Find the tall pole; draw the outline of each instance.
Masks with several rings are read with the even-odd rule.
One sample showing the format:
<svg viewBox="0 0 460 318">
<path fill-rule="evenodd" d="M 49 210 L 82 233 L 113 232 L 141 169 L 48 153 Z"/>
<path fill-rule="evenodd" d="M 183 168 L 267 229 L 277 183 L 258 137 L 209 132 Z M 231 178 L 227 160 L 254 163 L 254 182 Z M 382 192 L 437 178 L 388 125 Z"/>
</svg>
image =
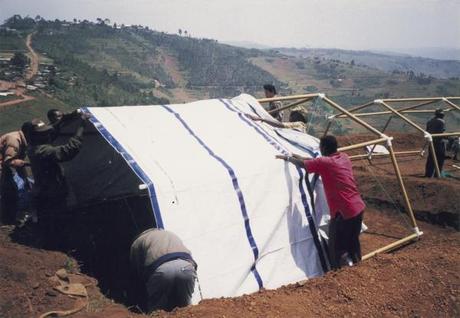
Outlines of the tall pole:
<svg viewBox="0 0 460 318">
<path fill-rule="evenodd" d="M 403 195 L 404 202 L 409 216 L 411 220 L 413 227 L 416 232 L 418 232 L 418 228 L 412 208 L 408 195 L 406 190 L 398 164 L 396 158 L 391 142 L 392 141 L 389 141 L 387 146 L 390 153 L 390 157 L 392 161 L 396 176 Z"/>
</svg>

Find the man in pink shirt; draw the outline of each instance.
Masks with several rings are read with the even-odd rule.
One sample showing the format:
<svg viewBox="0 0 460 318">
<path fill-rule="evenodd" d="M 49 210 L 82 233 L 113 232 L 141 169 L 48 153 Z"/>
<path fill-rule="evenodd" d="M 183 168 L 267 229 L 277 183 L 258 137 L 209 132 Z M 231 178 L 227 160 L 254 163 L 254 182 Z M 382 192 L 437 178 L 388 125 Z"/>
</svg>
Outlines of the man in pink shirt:
<svg viewBox="0 0 460 318">
<path fill-rule="evenodd" d="M 335 269 L 339 268 L 348 255 L 355 264 L 361 260 L 361 252 L 359 238 L 365 206 L 357 187 L 353 174 L 351 161 L 345 153 L 337 152 L 338 147 L 336 137 L 329 135 L 320 139 L 320 150 L 323 156 L 315 159 L 302 157 L 297 155 L 289 156 L 276 156 L 280 159 L 283 159 L 303 168 L 309 173 L 316 173 L 320 175 L 322 179 L 331 217 L 329 228 L 329 255 L 332 268 Z"/>
</svg>

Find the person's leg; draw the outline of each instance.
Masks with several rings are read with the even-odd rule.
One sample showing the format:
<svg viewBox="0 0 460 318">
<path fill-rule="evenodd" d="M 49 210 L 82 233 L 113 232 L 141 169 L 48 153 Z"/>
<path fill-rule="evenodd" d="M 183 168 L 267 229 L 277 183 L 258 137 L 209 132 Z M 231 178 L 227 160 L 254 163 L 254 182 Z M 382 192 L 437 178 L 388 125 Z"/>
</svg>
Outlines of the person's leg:
<svg viewBox="0 0 460 318">
<path fill-rule="evenodd" d="M 340 229 L 341 229 L 341 222 L 343 221 L 341 216 L 337 215 L 335 218 L 330 220 L 329 226 L 329 230 L 328 237 L 329 235 L 328 243 L 328 247 L 331 269 L 335 270 L 340 268 L 340 259 L 343 251 L 342 246 L 342 237 Z"/>
<path fill-rule="evenodd" d="M 433 153 L 432 151 L 430 146 L 428 151 L 426 164 L 425 169 L 425 177 L 431 178 L 432 176 L 433 178 L 434 170 L 435 170 L 433 157 Z"/>
<path fill-rule="evenodd" d="M 357 216 L 352 219 L 351 220 L 351 229 L 350 244 L 350 248 L 348 252 L 354 264 L 358 263 L 361 259 L 361 249 L 360 245 L 359 236 L 361 232 L 363 216 L 363 212 Z"/>
<path fill-rule="evenodd" d="M 439 142 L 436 147 L 436 156 L 438 163 L 440 172 L 442 172 L 445 159 L 446 148 L 444 142 Z"/>
<path fill-rule="evenodd" d="M 152 273 L 147 280 L 146 284 L 147 302 L 146 306 L 148 312 L 150 312 L 161 309 L 164 310 L 168 310 L 168 301 L 175 279 L 173 273 L 170 268 L 167 262 L 158 267 L 155 272 Z"/>
<path fill-rule="evenodd" d="M 179 259 L 174 261 L 176 268 L 176 276 L 173 295 L 169 300 L 171 309 L 178 307 L 184 307 L 190 304 L 192 295 L 194 291 L 195 286 L 195 282 L 197 275 L 194 266 L 190 262 L 183 260 Z"/>
</svg>

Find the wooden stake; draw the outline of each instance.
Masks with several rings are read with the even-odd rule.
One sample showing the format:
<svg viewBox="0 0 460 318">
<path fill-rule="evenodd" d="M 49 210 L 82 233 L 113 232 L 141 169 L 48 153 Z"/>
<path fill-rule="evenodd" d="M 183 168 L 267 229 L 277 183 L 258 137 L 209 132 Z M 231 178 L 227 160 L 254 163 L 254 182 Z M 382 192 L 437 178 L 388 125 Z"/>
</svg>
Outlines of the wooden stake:
<svg viewBox="0 0 460 318">
<path fill-rule="evenodd" d="M 393 250 L 401 246 L 410 242 L 418 239 L 423 233 L 414 233 L 404 238 L 385 246 L 367 254 L 362 257 L 363 261 L 375 256 L 375 255 Z"/>
<path fill-rule="evenodd" d="M 387 146 L 387 147 L 390 153 L 390 157 L 392 161 L 396 176 L 403 195 L 403 197 L 407 212 L 411 220 L 414 229 L 417 228 L 417 224 L 415 218 L 409 198 L 406 190 L 398 164 L 396 158 L 396 157 L 392 146 L 390 142 Z"/>
</svg>

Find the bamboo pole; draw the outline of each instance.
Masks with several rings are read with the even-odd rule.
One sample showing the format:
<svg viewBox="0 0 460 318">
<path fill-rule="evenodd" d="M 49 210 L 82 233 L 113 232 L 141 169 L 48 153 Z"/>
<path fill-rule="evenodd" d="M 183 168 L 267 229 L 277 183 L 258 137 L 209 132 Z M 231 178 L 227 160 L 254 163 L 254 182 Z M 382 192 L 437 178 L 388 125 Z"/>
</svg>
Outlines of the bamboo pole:
<svg viewBox="0 0 460 318">
<path fill-rule="evenodd" d="M 369 102 L 355 107 L 349 109 L 348 111 L 351 113 L 355 112 L 355 111 L 363 109 L 374 104 L 374 102 L 372 101 Z M 342 118 L 346 117 L 343 113 L 339 113 L 339 114 L 334 115 L 331 117 L 335 118 L 337 117 Z"/>
<path fill-rule="evenodd" d="M 438 178 L 442 177 L 441 176 L 441 174 L 435 150 L 433 140 L 431 140 L 433 139 L 429 140 L 429 145 L 431 152 L 429 155 L 431 155 L 434 163 L 435 165 L 435 171 Z"/>
<path fill-rule="evenodd" d="M 263 98 L 256 100 L 260 103 L 265 103 L 275 101 L 280 101 L 295 100 L 300 99 L 313 98 L 319 96 L 318 92 L 314 94 L 295 95 L 289 96 L 284 96 L 267 98 Z"/>
<path fill-rule="evenodd" d="M 394 116 L 390 116 L 383 128 L 381 132 L 384 133 L 385 131 L 389 125 L 393 117 Z M 371 160 L 372 154 L 374 150 L 377 145 L 375 143 L 372 148 L 369 154 L 369 160 Z"/>
<path fill-rule="evenodd" d="M 390 106 L 386 103 L 382 101 L 380 104 L 381 105 L 382 105 L 386 108 L 405 121 L 413 127 L 418 130 L 424 134 L 426 134 L 426 131 L 424 130 L 418 125 L 414 122 L 408 118 L 399 113 L 399 112 L 392 107 Z"/>
<path fill-rule="evenodd" d="M 384 142 L 388 140 L 388 137 L 383 137 L 381 138 L 369 141 L 356 144 L 339 148 L 338 151 L 346 151 L 364 147 L 370 145 L 372 145 Z"/>
<path fill-rule="evenodd" d="M 381 111 L 377 112 L 361 113 L 353 114 L 357 117 L 368 117 L 381 115 L 385 115 L 392 114 L 392 112 L 390 111 Z M 431 109 L 429 110 L 409 110 L 399 111 L 398 109 L 398 112 L 406 114 L 408 113 L 412 114 L 413 113 L 433 113 L 437 110 Z M 447 108 L 449 109 L 444 109 L 445 112 L 448 112 L 454 109 L 450 108 Z M 340 118 L 344 118 L 347 116 L 342 116 L 344 117 L 337 117 Z"/>
<path fill-rule="evenodd" d="M 296 102 L 292 103 L 288 105 L 282 107 L 278 109 L 274 109 L 267 112 L 270 114 L 294 107 L 301 104 L 306 102 L 312 99 L 313 98 L 306 98 Z"/>
<path fill-rule="evenodd" d="M 367 254 L 362 257 L 363 261 L 368 259 L 378 254 L 390 251 L 395 249 L 405 244 L 415 240 L 419 238 L 424 233 L 422 232 L 418 233 L 415 233 L 408 236 L 404 238 L 385 246 Z"/>
<path fill-rule="evenodd" d="M 426 102 L 415 105 L 408 106 L 397 110 L 400 112 L 410 112 L 408 111 L 423 106 L 428 105 L 432 103 L 437 102 L 432 100 L 427 102 Z M 392 112 L 388 111 L 384 111 L 386 112 L 378 112 L 362 113 L 354 114 L 358 117 L 370 116 L 377 115 L 389 114 Z M 342 118 L 347 117 L 342 114 L 337 116 L 338 118 Z M 375 103 L 373 101 L 363 105 L 362 106 L 369 104 L 371 105 Z M 364 107 L 360 108 L 356 108 L 356 110 L 364 108 Z M 352 111 L 354 110 L 353 108 L 348 111 Z M 431 111 L 434 112 L 435 110 Z"/>
<path fill-rule="evenodd" d="M 404 155 L 412 155 L 419 154 L 422 152 L 419 150 L 415 150 L 411 151 L 406 151 L 394 152 L 394 154 L 398 156 L 399 155 L 403 156 Z M 362 155 L 357 155 L 349 156 L 349 158 L 353 160 L 354 159 L 365 158 L 369 157 L 369 154 L 360 154 Z M 379 154 L 373 154 L 372 157 L 382 157 L 391 155 L 389 153 L 387 154 L 383 153 L 381 154 L 377 153 Z"/>
<path fill-rule="evenodd" d="M 391 142 L 389 142 L 387 146 L 388 149 L 390 153 L 390 157 L 392 161 L 396 176 L 403 195 L 403 197 L 407 212 L 408 213 L 415 231 L 418 231 L 418 227 L 415 218 L 409 198 L 406 190 L 398 164 L 396 158 Z"/>
<path fill-rule="evenodd" d="M 441 133 L 431 134 L 432 137 L 441 137 L 456 136 L 460 136 L 460 132 L 453 132 L 449 133 Z"/>
<path fill-rule="evenodd" d="M 328 98 L 329 97 L 324 96 L 323 100 L 331 106 L 348 115 L 351 119 L 360 124 L 375 134 L 385 138 L 387 137 L 382 133 L 370 125 L 366 122 L 357 117 L 344 108 Z"/>
<path fill-rule="evenodd" d="M 382 99 L 382 101 L 387 102 L 400 102 L 425 101 L 431 101 L 431 100 L 435 101 L 439 101 L 443 100 L 443 97 L 433 97 L 429 98 L 402 98 L 386 99 Z M 458 99 L 456 98 L 449 98 L 452 99 Z M 460 97 L 458 98 L 459 100 L 460 98 Z"/>
<path fill-rule="evenodd" d="M 443 100 L 443 101 L 450 105 L 452 107 L 458 110 L 460 110 L 460 106 L 457 105 L 451 102 L 446 98 L 444 99 Z"/>
</svg>

